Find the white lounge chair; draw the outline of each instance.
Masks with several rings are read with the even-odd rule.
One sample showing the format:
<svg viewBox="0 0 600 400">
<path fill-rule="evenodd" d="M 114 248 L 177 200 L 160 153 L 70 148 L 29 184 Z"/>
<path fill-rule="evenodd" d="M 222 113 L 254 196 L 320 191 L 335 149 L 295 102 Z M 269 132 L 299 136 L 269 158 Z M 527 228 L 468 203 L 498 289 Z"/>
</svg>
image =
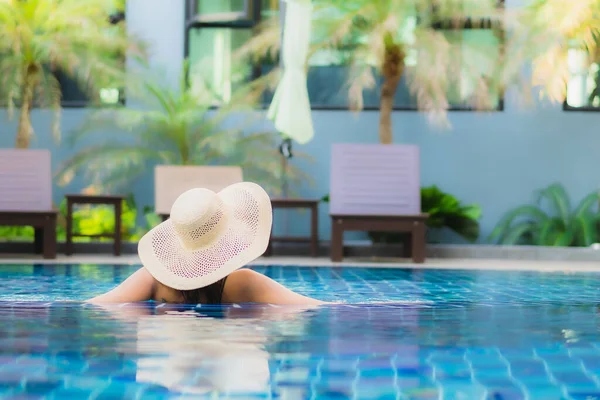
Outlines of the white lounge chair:
<svg viewBox="0 0 600 400">
<path fill-rule="evenodd" d="M 242 182 L 243 180 L 243 173 L 241 167 L 235 166 L 179 166 L 161 165 L 155 167 L 155 212 L 164 220 L 168 219 L 170 214 L 171 208 L 175 200 L 184 192 L 191 189 L 200 187 L 209 189 L 217 192 L 232 184 Z"/>
<path fill-rule="evenodd" d="M 11 226 L 32 226 L 35 230 L 35 253 L 43 253 L 44 258 L 52 259 L 56 257 L 56 226 L 58 211 L 52 208 L 52 191 L 51 156 L 49 150 L 38 150 L 0 149 L 0 225 Z"/>
<path fill-rule="evenodd" d="M 332 261 L 341 261 L 343 257 L 343 231 L 375 231 L 406 232 L 408 237 L 405 243 L 405 252 L 411 255 L 415 262 L 423 262 L 425 257 L 425 223 L 428 216 L 421 213 L 420 194 L 420 169 L 419 150 L 418 146 L 404 145 L 335 144 L 332 149 L 331 168 L 330 214 L 332 221 L 331 254 Z"/>
</svg>

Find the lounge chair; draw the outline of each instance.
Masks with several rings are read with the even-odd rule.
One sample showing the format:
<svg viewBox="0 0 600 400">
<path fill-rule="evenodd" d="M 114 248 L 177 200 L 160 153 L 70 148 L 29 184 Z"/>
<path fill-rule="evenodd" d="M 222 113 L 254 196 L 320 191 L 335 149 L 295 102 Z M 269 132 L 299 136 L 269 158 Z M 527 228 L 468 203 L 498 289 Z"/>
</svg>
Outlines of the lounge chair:
<svg viewBox="0 0 600 400">
<path fill-rule="evenodd" d="M 58 210 L 52 208 L 52 191 L 51 156 L 49 150 L 32 150 L 0 149 L 0 225 L 9 226 L 33 226 L 35 231 L 35 240 L 34 245 L 36 254 L 42 253 L 45 259 L 56 259 L 56 227 Z"/>
<path fill-rule="evenodd" d="M 161 217 L 163 221 L 169 218 L 170 211 L 173 203 L 179 195 L 187 190 L 198 187 L 203 187 L 217 192 L 229 185 L 243 181 L 243 172 L 241 168 L 236 166 L 168 166 L 163 165 L 155 167 L 155 213 Z M 272 199 L 272 209 L 281 208 L 287 209 L 294 208 L 308 208 L 311 212 L 311 219 L 310 223 L 311 229 L 309 237 L 301 237 L 271 236 L 265 255 L 270 256 L 273 250 L 272 243 L 277 242 L 300 243 L 310 243 L 311 255 L 316 258 L 318 251 L 318 200 L 296 199 Z"/>
<path fill-rule="evenodd" d="M 179 195 L 190 189 L 200 187 L 206 188 L 217 192 L 229 185 L 243 181 L 243 173 L 241 167 L 233 166 L 181 166 L 161 165 L 155 167 L 155 212 L 164 220 L 169 218 L 171 207 Z"/>
<path fill-rule="evenodd" d="M 414 262 L 421 263 L 425 258 L 425 223 L 428 216 L 421 213 L 420 194 L 420 169 L 419 150 L 418 146 L 398 145 L 335 144 L 332 149 L 331 166 L 330 216 L 332 220 L 331 260 L 337 262 L 343 259 L 343 231 L 382 231 L 407 233 L 407 238 L 404 244 L 405 255 L 411 255 Z"/>
</svg>

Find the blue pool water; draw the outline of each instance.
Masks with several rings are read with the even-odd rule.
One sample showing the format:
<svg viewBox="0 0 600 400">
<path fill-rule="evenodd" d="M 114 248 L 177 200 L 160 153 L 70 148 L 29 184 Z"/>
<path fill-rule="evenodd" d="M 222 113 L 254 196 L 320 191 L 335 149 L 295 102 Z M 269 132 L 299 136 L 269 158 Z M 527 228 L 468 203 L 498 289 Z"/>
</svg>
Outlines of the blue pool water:
<svg viewBox="0 0 600 400">
<path fill-rule="evenodd" d="M 156 399 L 187 398 L 373 399 L 600 399 L 600 338 L 598 310 L 600 303 L 600 274 L 389 269 L 264 267 L 255 268 L 298 292 L 325 300 L 345 302 L 312 310 L 264 305 L 232 305 L 223 307 L 160 305 L 149 303 L 103 308 L 77 302 L 113 287 L 138 268 L 131 266 L 68 266 L 0 265 L 0 399 Z"/>
</svg>

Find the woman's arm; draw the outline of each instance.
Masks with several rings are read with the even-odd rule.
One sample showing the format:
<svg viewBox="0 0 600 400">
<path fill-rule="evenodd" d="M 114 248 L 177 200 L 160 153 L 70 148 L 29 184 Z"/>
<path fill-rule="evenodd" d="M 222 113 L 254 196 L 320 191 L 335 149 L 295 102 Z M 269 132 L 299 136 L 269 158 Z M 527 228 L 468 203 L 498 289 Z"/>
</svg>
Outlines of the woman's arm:
<svg viewBox="0 0 600 400">
<path fill-rule="evenodd" d="M 318 305 L 326 303 L 311 298 L 300 295 L 290 290 L 273 280 L 261 274 L 249 269 L 243 269 L 234 272 L 227 277 L 223 293 L 223 303 L 263 303 L 283 305 Z"/>
<path fill-rule="evenodd" d="M 105 294 L 100 295 L 87 301 L 89 303 L 101 304 L 104 303 L 127 303 L 151 300 L 155 285 L 155 281 L 151 274 L 146 269 L 142 267 L 118 286 Z"/>
</svg>

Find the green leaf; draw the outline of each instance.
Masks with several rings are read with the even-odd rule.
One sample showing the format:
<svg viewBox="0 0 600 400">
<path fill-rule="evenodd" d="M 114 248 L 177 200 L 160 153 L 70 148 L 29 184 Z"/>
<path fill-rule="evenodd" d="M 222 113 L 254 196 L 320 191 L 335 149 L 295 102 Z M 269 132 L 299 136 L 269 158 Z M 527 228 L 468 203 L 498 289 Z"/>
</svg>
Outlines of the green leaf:
<svg viewBox="0 0 600 400">
<path fill-rule="evenodd" d="M 552 206 L 555 212 L 565 226 L 569 226 L 570 220 L 571 207 L 569 197 L 564 187 L 559 184 L 553 184 L 540 192 L 538 201 L 540 205 L 544 198 L 548 200 Z"/>
<path fill-rule="evenodd" d="M 586 213 L 577 215 L 576 214 L 574 222 L 576 230 L 576 246 L 583 246 L 587 247 L 597 242 L 598 236 L 597 219 L 594 215 L 589 212 Z"/>
<path fill-rule="evenodd" d="M 551 246 L 555 243 L 557 239 L 563 232 L 561 228 L 561 221 L 556 218 L 552 218 L 545 221 L 539 227 L 539 231 L 534 233 L 534 244 L 542 246 Z"/>
<path fill-rule="evenodd" d="M 466 239 L 471 242 L 475 242 L 479 237 L 480 231 L 480 227 L 479 222 L 475 219 L 465 217 L 461 216 L 451 216 L 447 218 L 446 217 L 444 225 Z"/>
<path fill-rule="evenodd" d="M 573 231 L 574 230 L 569 229 L 569 230 L 563 232 L 558 235 L 553 244 L 553 246 L 558 247 L 565 247 L 570 246 L 573 242 L 575 235 Z"/>
<path fill-rule="evenodd" d="M 586 214 L 589 213 L 591 208 L 595 205 L 597 206 L 600 201 L 600 191 L 594 191 L 586 196 L 578 205 L 574 212 L 574 217 L 577 218 Z"/>
<path fill-rule="evenodd" d="M 505 238 L 512 229 L 511 226 L 514 222 L 520 219 L 525 220 L 530 224 L 539 226 L 546 222 L 549 218 L 540 208 L 532 205 L 526 205 L 515 208 L 504 215 L 492 232 L 489 237 L 490 241 L 494 242 L 498 241 L 503 242 Z"/>
<path fill-rule="evenodd" d="M 534 224 L 530 222 L 521 222 L 521 223 L 510 226 L 505 233 L 501 242 L 504 245 L 513 245 L 522 244 L 526 236 L 531 234 L 534 228 Z"/>
<path fill-rule="evenodd" d="M 478 205 L 470 205 L 472 206 L 463 207 L 461 210 L 462 214 L 466 217 L 474 220 L 478 220 L 481 218 L 482 214 L 482 210 L 480 206 Z"/>
</svg>

